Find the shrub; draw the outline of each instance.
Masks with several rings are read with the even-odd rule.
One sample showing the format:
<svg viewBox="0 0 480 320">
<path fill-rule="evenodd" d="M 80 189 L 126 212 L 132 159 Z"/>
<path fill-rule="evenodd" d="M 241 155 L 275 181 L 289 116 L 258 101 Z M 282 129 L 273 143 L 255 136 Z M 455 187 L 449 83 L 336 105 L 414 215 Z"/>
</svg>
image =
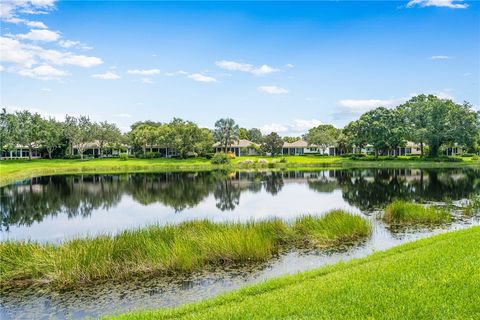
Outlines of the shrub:
<svg viewBox="0 0 480 320">
<path fill-rule="evenodd" d="M 144 154 L 144 158 L 148 159 L 159 158 L 160 156 L 161 155 L 157 152 L 145 152 Z"/>
<path fill-rule="evenodd" d="M 472 160 L 476 161 L 480 160 L 480 157 L 477 155 L 476 155 L 472 157 Z"/>
<path fill-rule="evenodd" d="M 211 163 L 214 164 L 220 165 L 221 164 L 226 164 L 230 163 L 231 159 L 232 158 L 228 155 L 222 152 L 218 152 L 220 153 L 215 153 L 213 157 L 211 159 Z"/>
<path fill-rule="evenodd" d="M 245 160 L 238 162 L 238 165 L 241 166 L 253 166 L 255 164 L 253 160 L 248 159 L 246 160 Z"/>
<path fill-rule="evenodd" d="M 119 159 L 124 161 L 128 159 L 129 157 L 130 156 L 126 153 L 120 153 L 119 155 Z"/>
<path fill-rule="evenodd" d="M 431 206 L 427 207 L 420 204 L 397 200 L 387 206 L 384 213 L 383 219 L 385 222 L 402 224 L 403 223 L 436 223 L 449 221 L 451 217 L 446 209 L 439 209 Z"/>
<path fill-rule="evenodd" d="M 64 159 L 81 159 L 81 156 L 79 155 L 66 155 L 65 154 Z"/>
</svg>

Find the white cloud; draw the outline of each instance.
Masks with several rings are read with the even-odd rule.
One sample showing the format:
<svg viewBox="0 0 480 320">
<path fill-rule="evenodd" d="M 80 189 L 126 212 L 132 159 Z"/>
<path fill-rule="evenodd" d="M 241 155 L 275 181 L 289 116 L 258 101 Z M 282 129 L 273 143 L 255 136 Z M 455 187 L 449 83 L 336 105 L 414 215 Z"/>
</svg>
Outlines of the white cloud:
<svg viewBox="0 0 480 320">
<path fill-rule="evenodd" d="M 253 74 L 259 76 L 267 75 L 271 73 L 279 71 L 279 69 L 276 69 L 271 67 L 267 65 L 262 65 L 261 67 L 254 69 L 250 72 Z"/>
<path fill-rule="evenodd" d="M 33 29 L 28 32 L 29 33 L 23 34 L 21 34 L 17 35 L 18 38 L 23 39 L 34 41 L 38 41 L 49 42 L 57 41 L 60 37 L 60 33 L 57 31 L 53 31 L 45 29 Z"/>
<path fill-rule="evenodd" d="M 113 72 L 104 72 L 106 73 L 97 74 L 93 74 L 92 77 L 95 78 L 105 80 L 115 80 L 120 79 L 120 76 L 117 74 Z"/>
<path fill-rule="evenodd" d="M 273 123 L 264 125 L 260 129 L 262 133 L 267 134 L 272 132 L 276 132 L 282 135 L 293 135 L 297 136 L 306 133 L 310 129 L 319 125 L 323 124 L 323 122 L 319 120 L 315 119 L 305 120 L 301 119 L 297 119 L 292 123 L 288 123 L 284 124 L 280 123 Z"/>
<path fill-rule="evenodd" d="M 208 83 L 213 82 L 217 82 L 217 80 L 215 78 L 208 76 L 203 75 L 199 73 L 195 73 L 187 76 L 187 77 L 196 81 Z"/>
<path fill-rule="evenodd" d="M 55 68 L 49 65 L 42 65 L 34 68 L 19 70 L 18 73 L 19 75 L 29 77 L 35 78 L 43 80 L 47 80 L 56 79 L 67 76 L 68 72 L 61 70 Z"/>
<path fill-rule="evenodd" d="M 3 0 L 0 4 L 0 20 L 9 23 L 20 24 L 24 24 L 30 27 L 47 29 L 45 24 L 41 22 L 37 21 L 32 21 L 24 19 L 18 17 L 18 12 L 23 13 L 27 12 L 33 14 L 42 12 L 45 13 L 53 9 L 55 5 L 55 0 Z"/>
<path fill-rule="evenodd" d="M 271 94 L 287 94 L 289 91 L 287 89 L 276 86 L 261 86 L 256 89 L 260 92 Z"/>
<path fill-rule="evenodd" d="M 166 76 L 171 76 L 181 75 L 185 75 L 189 74 L 185 71 L 183 70 L 179 70 L 174 72 L 165 73 Z"/>
<path fill-rule="evenodd" d="M 17 40 L 5 37 L 0 37 L 0 61 L 3 61 L 17 64 L 22 66 L 29 67 L 36 63 L 35 57 L 35 53 L 26 46 L 22 44 Z"/>
<path fill-rule="evenodd" d="M 58 43 L 60 47 L 65 48 L 76 48 L 84 50 L 89 50 L 93 49 L 92 47 L 85 44 L 79 41 L 67 40 L 60 40 Z"/>
<path fill-rule="evenodd" d="M 0 72 L 3 72 L 5 69 L 1 64 L 0 67 Z"/>
<path fill-rule="evenodd" d="M 259 129 L 261 130 L 263 134 L 268 134 L 272 132 L 280 133 L 284 133 L 288 132 L 289 128 L 286 126 L 282 124 L 278 123 L 273 123 L 264 125 Z"/>
<path fill-rule="evenodd" d="M 158 69 L 150 69 L 144 70 L 135 69 L 131 70 L 128 70 L 127 72 L 128 74 L 139 75 L 147 76 L 156 75 L 160 74 L 160 70 Z"/>
<path fill-rule="evenodd" d="M 450 56 L 442 55 L 434 55 L 436 56 L 431 56 L 430 59 L 433 60 L 447 60 L 452 58 Z"/>
<path fill-rule="evenodd" d="M 391 99 L 349 99 L 341 100 L 337 103 L 342 106 L 348 109 L 353 112 L 357 112 L 362 113 L 375 108 L 380 107 L 385 107 L 390 108 L 395 106 L 407 100 L 408 98 L 396 98 Z"/>
<path fill-rule="evenodd" d="M 287 66 L 285 67 L 292 68 L 294 67 L 294 65 L 289 63 L 285 65 Z"/>
<path fill-rule="evenodd" d="M 53 90 L 49 88 L 41 88 L 41 91 L 48 92 L 52 92 Z"/>
<path fill-rule="evenodd" d="M 152 84 L 154 83 L 151 79 L 147 78 L 142 78 L 142 83 L 147 84 Z"/>
<path fill-rule="evenodd" d="M 407 7 L 409 8 L 417 6 L 422 7 L 445 7 L 455 9 L 463 9 L 468 8 L 469 5 L 463 2 L 465 1 L 461 0 L 411 0 L 407 3 Z"/>
<path fill-rule="evenodd" d="M 245 63 L 241 63 L 233 61 L 224 60 L 220 60 L 215 62 L 216 65 L 221 68 L 226 70 L 233 71 L 247 72 L 255 75 L 260 76 L 266 75 L 274 72 L 281 71 L 278 69 L 274 68 L 267 65 L 263 65 L 259 67 L 256 67 L 250 64 Z"/>
<path fill-rule="evenodd" d="M 436 91 L 433 94 L 437 96 L 438 98 L 442 99 L 455 100 L 451 93 L 452 91 L 452 89 L 442 89 L 444 90 Z"/>
</svg>

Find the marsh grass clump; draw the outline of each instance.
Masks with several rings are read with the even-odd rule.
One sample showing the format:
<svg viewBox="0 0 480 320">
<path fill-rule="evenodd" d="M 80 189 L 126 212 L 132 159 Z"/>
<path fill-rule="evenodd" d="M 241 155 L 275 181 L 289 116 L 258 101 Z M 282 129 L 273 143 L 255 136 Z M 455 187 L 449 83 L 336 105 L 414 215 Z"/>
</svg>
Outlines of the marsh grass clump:
<svg viewBox="0 0 480 320">
<path fill-rule="evenodd" d="M 91 238 L 74 239 L 58 245 L 8 241 L 0 244 L 0 288 L 27 285 L 47 285 L 58 289 L 69 288 L 101 280 L 125 279 L 137 275 L 183 272 L 190 272 L 214 265 L 239 264 L 250 262 L 263 262 L 276 255 L 283 249 L 294 246 L 303 241 L 322 247 L 331 246 L 369 235 L 369 224 L 360 217 L 336 210 L 320 217 L 309 216 L 301 218 L 290 224 L 278 219 L 244 223 L 215 223 L 205 220 L 185 222 L 178 225 L 156 226 L 135 230 L 124 231 L 114 236 L 104 235 Z"/>
<path fill-rule="evenodd" d="M 313 244 L 322 247 L 329 247 L 341 244 L 352 243 L 368 236 L 371 232 L 371 225 L 367 220 L 360 216 L 351 214 L 342 210 L 332 210 L 320 218 L 312 216 L 307 216 L 301 217 L 296 220 L 293 228 L 298 240 L 306 244 Z"/>
<path fill-rule="evenodd" d="M 397 200 L 387 206 L 384 213 L 383 220 L 388 223 L 400 224 L 417 223 L 438 223 L 450 221 L 451 217 L 448 211 L 444 209 L 436 208 L 432 206 L 427 207 L 420 204 Z"/>
</svg>

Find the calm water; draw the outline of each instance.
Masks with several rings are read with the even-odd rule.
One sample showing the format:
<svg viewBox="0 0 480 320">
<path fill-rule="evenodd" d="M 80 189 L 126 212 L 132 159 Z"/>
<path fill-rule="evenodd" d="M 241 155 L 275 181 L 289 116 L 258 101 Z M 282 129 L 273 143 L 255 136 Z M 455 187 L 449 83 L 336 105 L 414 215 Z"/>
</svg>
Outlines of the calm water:
<svg viewBox="0 0 480 320">
<path fill-rule="evenodd" d="M 165 173 L 147 174 L 54 176 L 37 178 L 0 188 L 0 239 L 31 240 L 57 243 L 73 237 L 117 232 L 125 229 L 141 227 L 150 224 L 175 224 L 186 220 L 207 218 L 216 221 L 243 221 L 281 217 L 288 220 L 303 214 L 322 214 L 333 208 L 342 208 L 367 217 L 374 224 L 374 232 L 371 238 L 358 246 L 333 252 L 311 251 L 295 251 L 287 252 L 265 264 L 227 269 L 217 269 L 180 277 L 160 277 L 152 279 L 140 279 L 126 283 L 102 283 L 78 291 L 56 294 L 27 290 L 0 295 L 0 319 L 44 318 L 77 319 L 133 310 L 177 305 L 202 299 L 249 284 L 287 273 L 292 273 L 362 256 L 406 242 L 438 233 L 479 224 L 478 217 L 465 218 L 459 213 L 466 200 L 480 192 L 480 170 L 469 168 L 439 170 L 393 169 L 330 170 L 307 172 Z M 418 202 L 441 204 L 447 202 L 453 205 L 455 217 L 452 223 L 432 228 L 392 230 L 378 219 L 378 211 L 395 199 L 413 200 Z"/>
</svg>

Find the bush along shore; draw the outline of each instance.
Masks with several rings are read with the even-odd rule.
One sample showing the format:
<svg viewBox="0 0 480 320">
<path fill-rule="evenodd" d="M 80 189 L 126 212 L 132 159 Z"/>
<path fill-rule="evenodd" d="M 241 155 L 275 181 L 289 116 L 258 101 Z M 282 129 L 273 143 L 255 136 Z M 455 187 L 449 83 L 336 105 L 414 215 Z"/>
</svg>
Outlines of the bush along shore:
<svg viewBox="0 0 480 320">
<path fill-rule="evenodd" d="M 222 223 L 216 224 L 205 220 L 186 222 L 178 225 L 160 226 L 153 226 L 143 229 L 122 232 L 114 236 L 107 235 L 90 238 L 70 240 L 58 245 L 8 241 L 0 244 L 0 288 L 7 290 L 12 287 L 18 287 L 32 285 L 46 286 L 52 289 L 73 288 L 100 280 L 114 280 L 125 279 L 137 275 L 156 274 L 176 272 L 190 272 L 214 265 L 236 264 L 266 261 L 284 249 L 296 246 L 305 246 L 326 248 L 355 243 L 369 236 L 371 232 L 371 225 L 363 217 L 340 210 L 333 210 L 322 216 L 306 216 L 298 218 L 291 224 L 278 219 L 244 223 Z"/>
<path fill-rule="evenodd" d="M 430 206 L 425 206 L 420 204 L 397 200 L 387 206 L 383 216 L 383 220 L 388 223 L 400 225 L 403 224 L 408 224 L 423 223 L 427 224 L 432 223 L 438 223 L 449 222 L 451 219 L 451 215 L 447 210 Z"/>
</svg>

